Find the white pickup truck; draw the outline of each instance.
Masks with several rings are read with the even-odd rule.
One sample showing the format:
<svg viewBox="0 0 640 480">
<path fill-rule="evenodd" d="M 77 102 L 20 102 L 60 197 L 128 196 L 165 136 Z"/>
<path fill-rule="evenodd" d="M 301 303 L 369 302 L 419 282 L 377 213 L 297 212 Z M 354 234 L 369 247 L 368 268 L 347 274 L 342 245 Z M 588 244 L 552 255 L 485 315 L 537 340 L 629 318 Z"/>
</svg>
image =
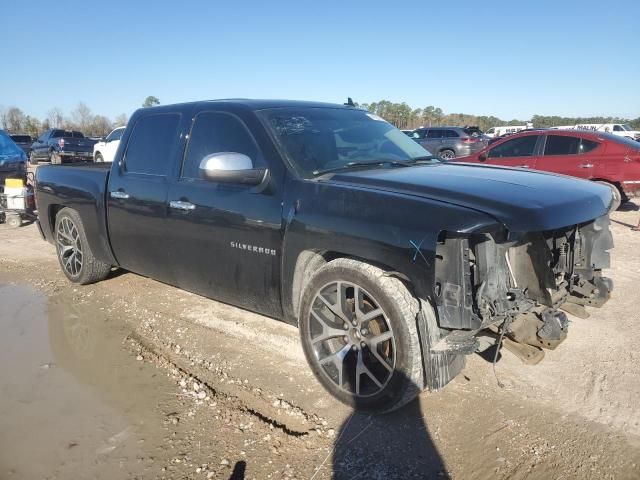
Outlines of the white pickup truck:
<svg viewBox="0 0 640 480">
<path fill-rule="evenodd" d="M 573 129 L 582 130 L 601 131 L 628 138 L 635 140 L 640 140 L 640 131 L 635 130 L 628 124 L 611 123 L 607 124 L 580 124 L 564 126 L 551 127 L 554 129 Z"/>
<path fill-rule="evenodd" d="M 105 162 L 112 162 L 120 142 L 122 135 L 125 130 L 124 126 L 115 128 L 103 141 L 100 141 L 93 146 L 93 155 L 94 161 L 98 163 Z"/>
</svg>

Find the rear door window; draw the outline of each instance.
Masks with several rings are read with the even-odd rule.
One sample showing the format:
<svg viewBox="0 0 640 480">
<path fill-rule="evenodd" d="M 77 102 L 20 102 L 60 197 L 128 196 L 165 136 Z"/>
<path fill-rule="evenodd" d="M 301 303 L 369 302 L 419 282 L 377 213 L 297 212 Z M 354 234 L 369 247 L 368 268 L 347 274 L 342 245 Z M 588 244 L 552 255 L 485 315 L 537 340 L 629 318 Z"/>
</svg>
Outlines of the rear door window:
<svg viewBox="0 0 640 480">
<path fill-rule="evenodd" d="M 586 139 L 582 138 L 584 139 L 581 139 L 581 143 L 579 148 L 579 152 L 580 154 L 587 153 L 593 150 L 600 145 L 598 144 L 600 143 L 590 140 Z"/>
<path fill-rule="evenodd" d="M 492 149 L 488 153 L 488 158 L 517 157 L 525 157 L 533 155 L 539 135 L 529 135 L 508 140 Z"/>
<path fill-rule="evenodd" d="M 438 129 L 432 129 L 427 131 L 427 133 L 426 138 L 433 139 L 438 139 L 443 137 L 443 131 Z"/>
<path fill-rule="evenodd" d="M 548 134 L 544 150 L 544 156 L 553 155 L 574 155 L 578 153 L 581 138 L 577 137 L 553 135 L 549 135 Z"/>
<path fill-rule="evenodd" d="M 126 172 L 162 176 L 167 174 L 178 138 L 179 131 L 180 115 L 176 113 L 143 116 L 137 121 L 131 134 L 128 143 L 124 161 Z"/>
</svg>

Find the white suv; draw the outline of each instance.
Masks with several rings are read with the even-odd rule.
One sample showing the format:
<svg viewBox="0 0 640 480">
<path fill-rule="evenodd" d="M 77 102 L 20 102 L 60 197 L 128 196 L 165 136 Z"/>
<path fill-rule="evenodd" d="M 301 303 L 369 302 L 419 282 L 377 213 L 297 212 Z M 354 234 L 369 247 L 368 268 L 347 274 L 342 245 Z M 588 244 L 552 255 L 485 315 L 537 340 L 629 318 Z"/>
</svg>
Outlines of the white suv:
<svg viewBox="0 0 640 480">
<path fill-rule="evenodd" d="M 105 140 L 99 142 L 94 145 L 93 156 L 95 162 L 112 162 L 120 142 L 122 135 L 125 130 L 125 126 L 115 128 L 106 138 Z"/>
</svg>

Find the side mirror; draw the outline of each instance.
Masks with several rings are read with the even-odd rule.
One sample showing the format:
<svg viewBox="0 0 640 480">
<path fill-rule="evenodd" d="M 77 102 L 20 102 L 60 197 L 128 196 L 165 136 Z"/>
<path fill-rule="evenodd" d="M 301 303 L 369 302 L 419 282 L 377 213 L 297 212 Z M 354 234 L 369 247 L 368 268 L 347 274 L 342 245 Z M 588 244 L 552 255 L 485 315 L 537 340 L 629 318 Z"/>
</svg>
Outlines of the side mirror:
<svg viewBox="0 0 640 480">
<path fill-rule="evenodd" d="M 479 160 L 479 161 L 483 162 L 487 160 L 487 156 L 486 153 L 481 153 L 483 154 L 480 154 L 478 158 Z"/>
<path fill-rule="evenodd" d="M 220 152 L 205 156 L 199 165 L 200 176 L 204 179 L 217 182 L 230 183 L 235 183 L 247 185 L 260 185 L 265 179 L 269 170 L 263 168 L 257 169 L 253 168 L 253 163 L 250 157 L 241 153 L 231 152 Z"/>
</svg>

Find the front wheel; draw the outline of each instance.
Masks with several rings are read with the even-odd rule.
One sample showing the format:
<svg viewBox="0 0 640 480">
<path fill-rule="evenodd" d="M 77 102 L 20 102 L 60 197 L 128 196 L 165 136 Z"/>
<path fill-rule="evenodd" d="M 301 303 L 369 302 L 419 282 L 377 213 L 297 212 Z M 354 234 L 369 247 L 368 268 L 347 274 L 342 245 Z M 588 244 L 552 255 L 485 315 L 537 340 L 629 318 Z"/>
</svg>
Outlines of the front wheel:
<svg viewBox="0 0 640 480">
<path fill-rule="evenodd" d="M 95 158 L 95 162 L 98 163 L 103 163 L 104 161 L 103 157 L 101 153 L 96 153 Z"/>
<path fill-rule="evenodd" d="M 455 159 L 456 155 L 454 151 L 449 149 L 441 150 L 438 154 L 438 158 L 441 160 L 445 161 Z"/>
<path fill-rule="evenodd" d="M 399 279 L 387 276 L 377 267 L 350 259 L 337 259 L 323 266 L 310 281 L 303 294 L 299 323 L 302 346 L 313 373 L 328 392 L 344 403 L 357 408 L 379 413 L 395 410 L 413 399 L 424 387 L 421 351 L 416 323 L 420 305 Z"/>
<path fill-rule="evenodd" d="M 55 236 L 57 256 L 63 272 L 70 281 L 81 284 L 89 284 L 102 280 L 108 276 L 111 266 L 95 258 L 89 246 L 82 222 L 79 215 L 75 210 L 68 208 L 63 208 L 56 217 L 55 228 Z"/>
</svg>

